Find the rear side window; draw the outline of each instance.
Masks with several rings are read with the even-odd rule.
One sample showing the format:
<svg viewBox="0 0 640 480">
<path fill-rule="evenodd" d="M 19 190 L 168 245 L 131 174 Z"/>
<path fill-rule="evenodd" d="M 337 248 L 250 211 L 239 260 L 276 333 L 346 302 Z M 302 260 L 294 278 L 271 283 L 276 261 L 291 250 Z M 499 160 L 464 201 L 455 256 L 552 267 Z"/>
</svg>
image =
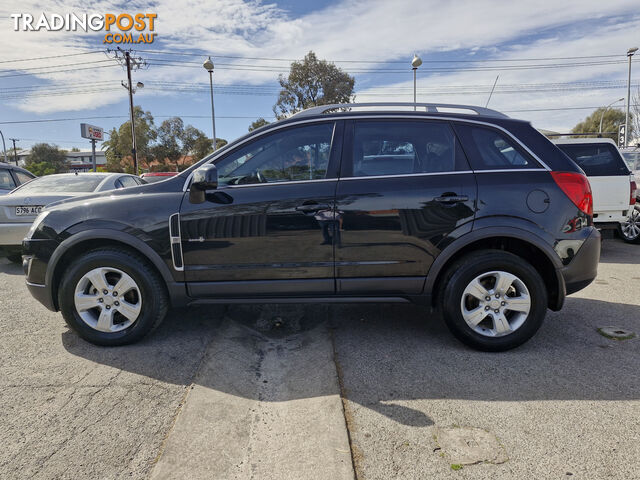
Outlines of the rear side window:
<svg viewBox="0 0 640 480">
<path fill-rule="evenodd" d="M 457 124 L 456 129 L 461 136 L 465 150 L 469 157 L 473 170 L 540 168 L 540 165 L 511 140 L 508 136 L 497 130 L 476 126 Z"/>
<path fill-rule="evenodd" d="M 19 183 L 22 184 L 27 182 L 33 179 L 34 177 L 28 175 L 20 171 L 14 171 Z"/>
<path fill-rule="evenodd" d="M 392 121 L 370 121 L 356 122 L 354 128 L 351 172 L 354 177 L 448 172 L 459 170 L 468 170 L 468 166 L 462 150 L 449 124 L 440 122 Z"/>
<path fill-rule="evenodd" d="M 617 148 L 613 145 L 608 143 L 590 143 L 586 144 L 572 144 L 556 145 L 583 169 L 587 176 L 606 176 L 627 175 L 630 173 L 624 161 L 618 152 Z"/>
<path fill-rule="evenodd" d="M 9 170 L 4 169 L 0 169 L 0 190 L 13 190 L 16 186 L 12 176 Z"/>
<path fill-rule="evenodd" d="M 135 178 L 128 176 L 124 176 L 119 178 L 116 182 L 116 188 L 126 188 L 136 186 L 139 184 L 133 179 Z"/>
</svg>

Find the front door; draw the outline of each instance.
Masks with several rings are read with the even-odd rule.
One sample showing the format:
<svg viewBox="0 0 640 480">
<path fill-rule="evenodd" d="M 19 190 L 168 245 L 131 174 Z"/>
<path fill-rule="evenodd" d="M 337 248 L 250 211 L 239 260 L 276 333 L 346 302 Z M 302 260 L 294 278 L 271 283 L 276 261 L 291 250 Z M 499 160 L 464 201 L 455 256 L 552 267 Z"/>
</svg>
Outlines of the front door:
<svg viewBox="0 0 640 480">
<path fill-rule="evenodd" d="M 216 162 L 219 176 L 218 190 L 207 192 L 204 204 L 191 204 L 186 194 L 180 213 L 185 275 L 191 295 L 198 297 L 291 294 L 331 294 L 335 293 L 333 245 L 323 233 L 322 217 L 333 212 L 341 141 L 341 124 L 325 122 L 291 127 L 265 133 L 232 151 Z"/>
<path fill-rule="evenodd" d="M 442 248 L 457 235 L 470 231 L 475 212 L 476 182 L 460 145 L 449 123 L 445 121 L 387 119 L 383 120 L 359 120 L 345 125 L 345 150 L 336 198 L 336 214 L 340 228 L 340 243 L 336 249 L 336 267 L 337 291 L 342 294 L 418 294 L 422 292 L 424 280 L 434 259 Z"/>
</svg>

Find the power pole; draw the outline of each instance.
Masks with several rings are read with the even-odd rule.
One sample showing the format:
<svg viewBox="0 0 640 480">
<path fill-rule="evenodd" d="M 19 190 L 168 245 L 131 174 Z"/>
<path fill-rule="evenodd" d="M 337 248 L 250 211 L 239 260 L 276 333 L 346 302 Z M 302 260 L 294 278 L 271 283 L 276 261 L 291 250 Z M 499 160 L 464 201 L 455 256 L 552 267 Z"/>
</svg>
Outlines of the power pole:
<svg viewBox="0 0 640 480">
<path fill-rule="evenodd" d="M 132 144 L 131 155 L 132 153 L 134 175 L 138 175 L 139 171 L 138 166 L 137 149 L 135 133 L 134 112 L 133 95 L 137 89 L 133 87 L 131 72 L 147 65 L 145 61 L 140 57 L 132 57 L 130 51 L 131 50 L 123 50 L 118 47 L 118 49 L 113 51 L 108 50 L 109 53 L 113 52 L 114 56 L 114 59 L 121 63 L 126 68 L 127 76 L 127 84 L 121 83 L 128 90 L 129 96 L 130 123 L 131 125 Z M 140 82 L 136 85 L 140 88 L 144 85 Z"/>
<path fill-rule="evenodd" d="M 16 142 L 20 140 L 19 139 L 11 138 L 9 138 L 13 143 L 14 156 L 14 160 L 17 167 L 18 166 L 18 162 L 16 146 Z"/>
<path fill-rule="evenodd" d="M 127 72 L 128 84 L 129 99 L 130 107 L 130 119 L 132 139 L 132 154 L 134 170 L 134 175 L 138 175 L 138 166 L 136 148 L 135 128 L 134 121 L 133 91 L 131 76 L 131 61 L 130 52 L 126 50 L 125 55 Z"/>
</svg>

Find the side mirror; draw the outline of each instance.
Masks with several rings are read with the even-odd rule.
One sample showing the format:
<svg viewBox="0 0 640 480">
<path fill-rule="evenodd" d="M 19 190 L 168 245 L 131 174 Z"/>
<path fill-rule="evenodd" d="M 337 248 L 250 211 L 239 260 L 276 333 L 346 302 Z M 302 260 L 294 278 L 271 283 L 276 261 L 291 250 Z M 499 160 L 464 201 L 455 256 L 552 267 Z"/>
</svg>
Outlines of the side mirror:
<svg viewBox="0 0 640 480">
<path fill-rule="evenodd" d="M 216 166 L 212 164 L 208 164 L 199 168 L 194 172 L 190 189 L 190 202 L 196 204 L 205 202 L 205 191 L 210 190 L 217 189 L 218 185 L 218 175 Z"/>
</svg>

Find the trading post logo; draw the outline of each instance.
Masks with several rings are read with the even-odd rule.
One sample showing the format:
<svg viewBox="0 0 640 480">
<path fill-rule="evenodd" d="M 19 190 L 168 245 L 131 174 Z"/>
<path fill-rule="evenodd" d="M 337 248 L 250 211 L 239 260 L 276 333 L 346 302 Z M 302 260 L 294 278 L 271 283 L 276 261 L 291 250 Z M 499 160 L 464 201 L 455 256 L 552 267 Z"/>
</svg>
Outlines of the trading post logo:
<svg viewBox="0 0 640 480">
<path fill-rule="evenodd" d="M 14 31 L 64 31 L 105 32 L 103 43 L 110 44 L 129 44 L 152 43 L 155 37 L 155 21 L 157 17 L 156 13 L 116 14 L 77 14 L 73 13 L 63 14 L 48 14 L 42 13 L 38 19 L 31 14 L 19 13 L 10 15 L 14 23 Z"/>
</svg>

